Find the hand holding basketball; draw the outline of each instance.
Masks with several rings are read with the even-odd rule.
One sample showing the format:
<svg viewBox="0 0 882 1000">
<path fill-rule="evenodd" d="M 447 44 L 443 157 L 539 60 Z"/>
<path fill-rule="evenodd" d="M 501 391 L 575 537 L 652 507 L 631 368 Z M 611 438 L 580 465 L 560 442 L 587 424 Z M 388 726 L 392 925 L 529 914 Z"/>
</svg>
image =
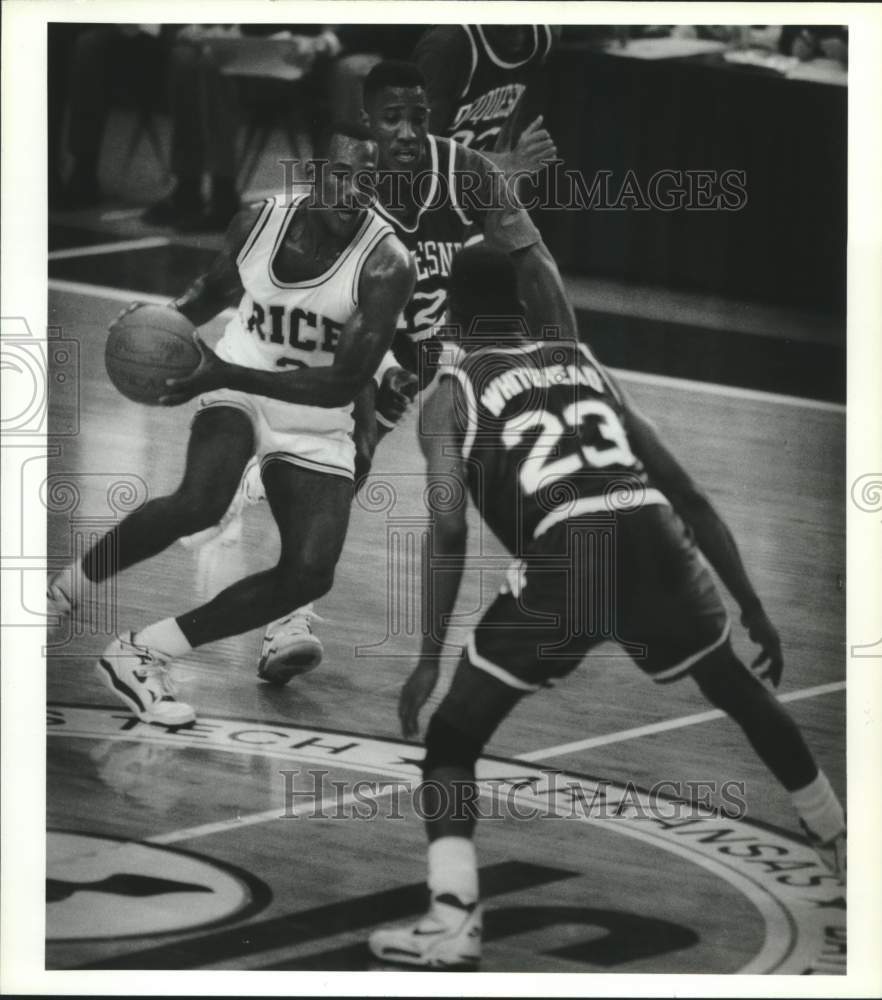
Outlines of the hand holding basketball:
<svg viewBox="0 0 882 1000">
<path fill-rule="evenodd" d="M 192 335 L 192 341 L 199 353 L 200 359 L 197 366 L 191 373 L 181 377 L 170 378 L 166 380 L 166 392 L 159 399 L 160 404 L 166 406 L 179 405 L 203 393 L 224 386 L 223 370 L 227 365 L 207 346 L 195 330 Z"/>
</svg>

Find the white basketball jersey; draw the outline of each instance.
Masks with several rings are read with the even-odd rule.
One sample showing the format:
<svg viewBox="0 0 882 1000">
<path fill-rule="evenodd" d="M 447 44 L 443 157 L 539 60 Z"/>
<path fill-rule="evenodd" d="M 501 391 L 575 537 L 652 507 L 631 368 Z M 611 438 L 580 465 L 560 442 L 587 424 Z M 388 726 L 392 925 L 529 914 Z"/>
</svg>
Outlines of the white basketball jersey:
<svg viewBox="0 0 882 1000">
<path fill-rule="evenodd" d="M 392 227 L 370 209 L 349 245 L 327 271 L 317 277 L 302 281 L 288 282 L 280 280 L 275 271 L 275 261 L 294 213 L 307 195 L 302 193 L 286 205 L 273 197 L 266 201 L 236 260 L 244 292 L 236 316 L 226 328 L 222 342 L 234 363 L 265 370 L 279 370 L 332 364 L 340 331 L 358 306 L 358 287 L 362 267 L 371 251 L 383 237 L 393 232 Z"/>
</svg>

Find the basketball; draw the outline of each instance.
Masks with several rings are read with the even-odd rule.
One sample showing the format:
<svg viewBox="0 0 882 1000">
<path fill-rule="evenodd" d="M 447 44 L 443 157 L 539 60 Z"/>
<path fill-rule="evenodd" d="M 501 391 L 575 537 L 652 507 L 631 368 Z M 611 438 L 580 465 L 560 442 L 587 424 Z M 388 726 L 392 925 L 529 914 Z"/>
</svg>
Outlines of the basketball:
<svg viewBox="0 0 882 1000">
<path fill-rule="evenodd" d="M 171 307 L 144 305 L 124 315 L 111 325 L 105 348 L 105 366 L 111 382 L 124 396 L 133 401 L 149 405 L 158 405 L 160 397 L 168 394 L 167 379 L 184 377 L 192 373 L 199 364 L 201 354 L 193 341 L 194 326 L 180 313 Z"/>
</svg>

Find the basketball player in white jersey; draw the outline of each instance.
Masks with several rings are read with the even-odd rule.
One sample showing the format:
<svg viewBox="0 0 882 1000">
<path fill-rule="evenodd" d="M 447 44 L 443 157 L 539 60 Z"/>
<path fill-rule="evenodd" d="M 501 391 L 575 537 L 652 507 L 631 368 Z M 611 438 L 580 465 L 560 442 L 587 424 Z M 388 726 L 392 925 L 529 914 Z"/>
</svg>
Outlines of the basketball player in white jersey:
<svg viewBox="0 0 882 1000">
<path fill-rule="evenodd" d="M 434 369 L 430 359 L 437 354 L 435 332 L 444 322 L 451 262 L 466 243 L 478 238 L 511 256 L 517 271 L 533 327 L 538 329 L 561 309 L 576 323 L 567 300 L 562 295 L 558 268 L 534 224 L 496 168 L 482 155 L 453 140 L 428 134 L 429 110 L 425 79 L 417 65 L 390 59 L 372 68 L 364 83 L 365 116 L 380 150 L 376 209 L 415 258 L 417 283 L 400 319 L 393 351 L 401 368 L 387 368 L 381 391 L 386 399 L 391 379 L 403 385 L 408 372 L 418 375 L 420 388 L 428 385 Z M 272 623 L 266 630 L 258 662 L 258 677 L 282 685 L 293 676 L 319 665 L 322 655 L 322 641 L 312 632 L 313 608 L 301 607 Z M 383 411 L 384 432 L 394 425 L 394 417 Z"/>
<path fill-rule="evenodd" d="M 215 354 L 197 338 L 203 359 L 195 374 L 170 383 L 166 406 L 201 397 L 191 429 L 183 480 L 174 494 L 153 500 L 126 518 L 84 556 L 49 582 L 49 599 L 57 611 L 71 611 L 93 583 L 159 553 L 176 540 L 215 524 L 229 506 L 252 455 L 259 459 L 268 502 L 281 536 L 281 553 L 276 566 L 237 582 L 200 607 L 117 637 L 98 662 L 99 673 L 117 697 L 143 721 L 178 726 L 195 720 L 193 708 L 176 699 L 167 665 L 196 647 L 261 626 L 328 591 L 347 530 L 356 459 L 354 402 L 372 415 L 361 427 L 373 427 L 373 376 L 392 339 L 399 315 L 413 292 L 414 264 L 390 226 L 363 203 L 359 182 L 377 171 L 378 145 L 361 124 L 333 125 L 319 156 L 328 163 L 310 193 L 295 197 L 288 206 L 273 198 L 236 217 L 214 266 L 171 305 L 198 326 L 238 302 Z"/>
</svg>

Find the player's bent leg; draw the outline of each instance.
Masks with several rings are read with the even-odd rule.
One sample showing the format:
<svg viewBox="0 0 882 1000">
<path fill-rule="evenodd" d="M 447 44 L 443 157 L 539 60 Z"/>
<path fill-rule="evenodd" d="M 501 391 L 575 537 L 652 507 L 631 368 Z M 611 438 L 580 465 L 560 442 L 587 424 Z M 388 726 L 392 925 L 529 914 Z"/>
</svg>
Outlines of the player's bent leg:
<svg viewBox="0 0 882 1000">
<path fill-rule="evenodd" d="M 835 874 L 844 881 L 846 876 L 846 828 L 844 812 L 825 774 L 820 770 L 795 721 L 773 694 L 736 656 L 727 643 L 693 668 L 691 672 L 702 693 L 716 707 L 727 713 L 742 729 L 754 750 L 790 795 L 801 824 L 818 853 Z"/>
<path fill-rule="evenodd" d="M 271 569 L 252 575 L 226 589 L 205 605 L 177 618 L 180 629 L 194 647 L 264 625 L 287 611 L 324 595 L 332 586 L 335 567 L 346 536 L 352 493 L 352 481 L 342 476 L 315 472 L 277 459 L 264 467 L 264 482 L 270 507 L 280 532 L 281 552 L 277 565 Z"/>
<path fill-rule="evenodd" d="M 474 665 L 466 651 L 458 667 L 449 691 L 432 717 L 427 731 L 422 783 L 417 798 L 418 811 L 424 819 L 429 842 L 427 862 L 430 910 L 417 922 L 375 931 L 368 940 L 372 953 L 383 961 L 427 968 L 451 968 L 476 965 L 481 959 L 482 911 L 479 902 L 478 867 L 472 836 L 476 820 L 477 789 L 474 768 L 483 748 L 495 729 L 527 692 L 506 683 Z"/>
<path fill-rule="evenodd" d="M 52 578 L 47 593 L 51 609 L 57 613 L 68 613 L 88 600 L 87 596 L 93 585 L 102 582 L 117 573 L 161 552 L 180 537 L 200 530 L 216 522 L 227 508 L 254 447 L 254 434 L 250 420 L 241 410 L 230 407 L 213 407 L 197 414 L 191 429 L 183 478 L 174 494 L 152 500 L 128 516 L 99 541 L 83 558 Z"/>
<path fill-rule="evenodd" d="M 725 712 L 740 726 L 757 754 L 788 791 L 803 787 L 817 776 L 817 765 L 793 719 L 771 692 L 736 656 L 730 644 L 726 643 L 692 668 L 691 674 L 709 703 Z"/>
</svg>

